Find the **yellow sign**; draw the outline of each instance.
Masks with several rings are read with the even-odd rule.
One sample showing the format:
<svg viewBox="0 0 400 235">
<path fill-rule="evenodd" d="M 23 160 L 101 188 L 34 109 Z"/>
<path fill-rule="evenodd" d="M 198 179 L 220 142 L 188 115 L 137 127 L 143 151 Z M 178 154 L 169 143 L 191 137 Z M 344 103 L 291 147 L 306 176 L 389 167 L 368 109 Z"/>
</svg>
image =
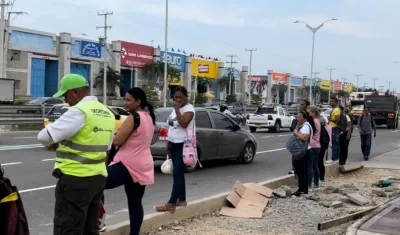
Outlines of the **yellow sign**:
<svg viewBox="0 0 400 235">
<path fill-rule="evenodd" d="M 346 90 L 349 94 L 350 93 L 353 91 L 353 85 L 351 84 L 347 84 L 346 86 Z"/>
<path fill-rule="evenodd" d="M 171 78 L 171 76 L 168 76 L 168 85 L 173 86 L 183 86 L 184 82 L 183 81 L 183 75 L 182 72 L 180 78 Z"/>
<path fill-rule="evenodd" d="M 219 71 L 218 61 L 212 61 L 197 59 L 193 58 L 192 60 L 191 69 L 191 76 L 205 77 L 206 78 L 213 79 L 217 79 L 218 77 L 218 69 Z"/>
<path fill-rule="evenodd" d="M 331 82 L 328 80 L 322 80 L 320 83 L 320 88 L 323 90 L 329 90 L 330 88 Z"/>
</svg>

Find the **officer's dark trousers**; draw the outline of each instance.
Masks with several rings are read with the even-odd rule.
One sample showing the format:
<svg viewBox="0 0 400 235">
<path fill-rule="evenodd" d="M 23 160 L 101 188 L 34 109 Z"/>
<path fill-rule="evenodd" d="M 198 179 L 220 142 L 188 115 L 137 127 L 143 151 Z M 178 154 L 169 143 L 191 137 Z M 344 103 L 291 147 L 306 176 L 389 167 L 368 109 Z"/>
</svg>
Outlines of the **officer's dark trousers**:
<svg viewBox="0 0 400 235">
<path fill-rule="evenodd" d="M 62 175 L 59 179 L 56 186 L 55 193 L 56 201 L 54 215 L 54 235 L 99 235 L 99 223 L 100 201 L 106 182 L 106 178 L 101 175 L 89 177 L 78 177 L 67 175 Z"/>
</svg>

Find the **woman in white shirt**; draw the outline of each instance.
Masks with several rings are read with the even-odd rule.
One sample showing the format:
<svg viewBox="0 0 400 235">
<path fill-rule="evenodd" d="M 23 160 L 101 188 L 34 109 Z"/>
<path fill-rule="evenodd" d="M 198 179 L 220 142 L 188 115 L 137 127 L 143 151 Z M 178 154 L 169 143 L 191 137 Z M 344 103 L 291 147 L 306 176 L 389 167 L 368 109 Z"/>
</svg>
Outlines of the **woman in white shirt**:
<svg viewBox="0 0 400 235">
<path fill-rule="evenodd" d="M 189 138 L 190 138 L 194 135 L 195 119 L 195 111 L 193 106 L 188 101 L 188 93 L 186 88 L 181 86 L 175 89 L 174 98 L 175 103 L 173 111 L 167 121 L 170 125 L 168 133 L 168 140 L 167 147 L 169 155 L 173 162 L 173 184 L 171 196 L 167 204 L 157 205 L 154 209 L 158 212 L 174 212 L 177 207 L 184 207 L 187 205 L 186 198 L 186 192 L 184 172 L 185 168 L 183 161 L 183 146 L 186 135 L 186 131 Z"/>
<path fill-rule="evenodd" d="M 292 195 L 299 196 L 302 194 L 308 194 L 308 173 L 307 169 L 310 151 L 311 147 L 309 141 L 310 136 L 311 137 L 313 132 L 311 127 L 307 120 L 308 116 L 305 111 L 300 111 L 297 118 L 298 122 L 297 126 L 293 133 L 300 140 L 304 142 L 308 142 L 308 150 L 306 156 L 299 160 L 294 159 L 294 171 L 297 177 L 298 183 L 298 190 Z"/>
</svg>

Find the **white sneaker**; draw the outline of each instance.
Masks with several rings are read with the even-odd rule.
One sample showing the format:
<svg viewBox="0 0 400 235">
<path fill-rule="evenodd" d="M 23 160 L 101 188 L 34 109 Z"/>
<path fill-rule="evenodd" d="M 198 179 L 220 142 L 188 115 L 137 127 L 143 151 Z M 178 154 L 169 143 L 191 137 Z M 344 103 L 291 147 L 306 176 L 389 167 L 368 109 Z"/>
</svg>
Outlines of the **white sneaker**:
<svg viewBox="0 0 400 235">
<path fill-rule="evenodd" d="M 322 187 L 326 187 L 326 185 L 325 181 L 319 181 L 319 186 Z"/>
<path fill-rule="evenodd" d="M 339 162 L 340 161 L 337 160 L 333 161 L 333 164 L 338 164 Z"/>
<path fill-rule="evenodd" d="M 100 228 L 99 232 L 104 232 L 108 229 L 107 228 L 106 226 L 102 226 L 104 227 Z"/>
<path fill-rule="evenodd" d="M 326 162 L 325 160 L 325 164 L 333 164 L 335 162 L 331 160 L 327 160 Z"/>
</svg>

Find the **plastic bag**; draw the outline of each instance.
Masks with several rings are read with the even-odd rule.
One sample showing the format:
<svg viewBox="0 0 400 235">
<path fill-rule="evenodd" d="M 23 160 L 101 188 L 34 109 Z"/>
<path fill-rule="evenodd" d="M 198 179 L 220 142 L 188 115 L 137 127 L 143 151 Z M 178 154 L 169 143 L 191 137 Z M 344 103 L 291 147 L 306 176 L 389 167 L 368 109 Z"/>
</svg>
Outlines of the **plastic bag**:
<svg viewBox="0 0 400 235">
<path fill-rule="evenodd" d="M 165 160 L 161 166 L 161 171 L 165 174 L 173 174 L 173 163 L 171 158 L 170 160 L 167 154 L 167 160 Z"/>
</svg>

